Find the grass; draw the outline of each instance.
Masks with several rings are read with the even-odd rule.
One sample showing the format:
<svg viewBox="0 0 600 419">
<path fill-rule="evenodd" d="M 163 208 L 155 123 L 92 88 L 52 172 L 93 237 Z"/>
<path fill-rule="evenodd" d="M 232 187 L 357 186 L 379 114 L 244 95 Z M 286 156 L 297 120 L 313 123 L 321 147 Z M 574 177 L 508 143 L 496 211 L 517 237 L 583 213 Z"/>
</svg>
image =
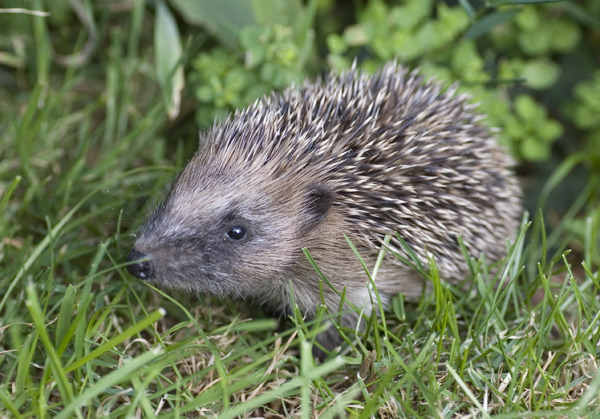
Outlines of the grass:
<svg viewBox="0 0 600 419">
<path fill-rule="evenodd" d="M 134 10 L 109 25 L 106 16 L 95 16 L 108 46 L 95 63 L 61 69 L 54 64 L 47 38 L 50 29 L 43 18 L 32 17 L 31 62 L 23 63 L 0 89 L 0 194 L 0 417 L 113 417 L 348 417 L 591 417 L 600 414 L 599 338 L 600 278 L 598 271 L 600 210 L 588 205 L 588 190 L 547 236 L 541 213 L 531 223 L 524 219 L 519 237 L 497 275 L 491 275 L 484 261 L 470 260 L 472 275 L 467 281 L 468 289 L 443 284 L 434 268 L 425 274 L 434 291 L 413 304 L 396 297 L 390 312 L 365 314 L 365 332 L 343 331 L 351 340 L 341 353 L 315 365 L 310 348 L 320 324 L 305 323 L 298 315 L 282 328 L 275 320 L 230 302 L 168 294 L 132 279 L 123 271 L 124 260 L 133 241 L 131 235 L 154 203 L 146 200 L 159 197 L 195 145 L 186 128 L 168 123 L 159 88 L 148 68 L 153 58 L 142 40 L 151 36 L 141 24 L 144 3 L 138 1 Z M 575 242 L 565 227 L 584 219 L 579 231 L 581 247 L 572 253 L 568 247 Z M 564 176 L 560 169 L 548 183 L 547 195 Z"/>
</svg>

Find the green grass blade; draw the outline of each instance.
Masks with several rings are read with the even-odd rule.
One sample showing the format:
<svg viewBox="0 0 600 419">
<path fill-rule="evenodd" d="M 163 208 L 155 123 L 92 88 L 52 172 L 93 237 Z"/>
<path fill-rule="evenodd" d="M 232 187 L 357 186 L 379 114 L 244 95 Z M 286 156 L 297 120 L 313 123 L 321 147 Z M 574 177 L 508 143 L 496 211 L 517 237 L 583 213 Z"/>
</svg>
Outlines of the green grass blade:
<svg viewBox="0 0 600 419">
<path fill-rule="evenodd" d="M 34 284 L 29 284 L 26 289 L 27 299 L 26 306 L 29 310 L 30 314 L 47 355 L 59 388 L 61 395 L 66 402 L 70 402 L 73 398 L 73 391 L 67 377 L 67 372 L 61 363 L 52 343 L 46 327 L 44 316 L 41 309 L 36 292 Z"/>
<path fill-rule="evenodd" d="M 109 388 L 122 382 L 127 382 L 133 377 L 139 376 L 143 371 L 143 367 L 149 364 L 163 353 L 163 349 L 155 348 L 136 357 L 132 359 L 99 380 L 91 387 L 89 387 L 83 392 L 70 401 L 60 413 L 55 416 L 56 419 L 70 418 L 72 412 L 76 410 L 83 405 Z"/>
<path fill-rule="evenodd" d="M 312 381 L 340 368 L 344 363 L 343 358 L 337 357 L 309 371 L 303 371 L 304 374 L 296 377 L 276 388 L 261 394 L 255 398 L 244 403 L 239 404 L 222 412 L 218 417 L 220 419 L 227 419 L 234 418 L 254 409 L 265 405 L 269 402 L 290 393 L 295 390 L 307 385 Z"/>
<path fill-rule="evenodd" d="M 6 410 L 10 411 L 10 412 L 15 419 L 19 419 L 23 418 L 18 409 L 12 402 L 10 396 L 5 392 L 3 388 L 0 387 L 0 401 Z"/>
<path fill-rule="evenodd" d="M 56 328 L 55 341 L 55 346 L 58 348 L 66 335 L 72 323 L 72 319 L 75 295 L 75 289 L 73 285 L 69 285 L 65 294 L 62 302 L 57 320 Z"/>
<path fill-rule="evenodd" d="M 166 312 L 164 309 L 158 309 L 143 319 L 109 340 L 88 354 L 74 362 L 66 368 L 66 372 L 70 372 L 78 368 L 87 363 L 91 360 L 97 358 L 102 354 L 109 351 L 117 345 L 130 338 L 153 324 L 161 318 L 165 316 Z"/>
</svg>

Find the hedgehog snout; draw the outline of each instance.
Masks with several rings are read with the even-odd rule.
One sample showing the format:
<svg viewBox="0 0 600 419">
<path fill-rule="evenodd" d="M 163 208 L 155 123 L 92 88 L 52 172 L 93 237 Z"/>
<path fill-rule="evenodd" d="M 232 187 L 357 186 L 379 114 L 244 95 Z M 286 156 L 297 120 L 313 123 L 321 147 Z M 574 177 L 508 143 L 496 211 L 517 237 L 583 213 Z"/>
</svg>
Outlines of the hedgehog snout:
<svg viewBox="0 0 600 419">
<path fill-rule="evenodd" d="M 152 261 L 149 256 L 145 254 L 134 249 L 130 253 L 127 258 L 127 262 L 135 262 L 130 264 L 126 267 L 129 273 L 135 277 L 139 279 L 146 280 L 152 278 L 154 274 L 154 265 Z"/>
</svg>

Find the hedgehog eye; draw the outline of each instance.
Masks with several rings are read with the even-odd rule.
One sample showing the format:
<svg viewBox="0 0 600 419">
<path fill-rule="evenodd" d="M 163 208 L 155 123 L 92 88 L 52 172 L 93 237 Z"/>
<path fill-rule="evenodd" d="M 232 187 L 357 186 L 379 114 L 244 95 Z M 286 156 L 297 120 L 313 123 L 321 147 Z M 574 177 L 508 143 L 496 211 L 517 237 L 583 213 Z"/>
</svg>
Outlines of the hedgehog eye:
<svg viewBox="0 0 600 419">
<path fill-rule="evenodd" d="M 239 240 L 243 239 L 246 235 L 246 230 L 244 227 L 240 226 L 233 226 L 227 233 L 228 237 L 235 240 Z"/>
</svg>

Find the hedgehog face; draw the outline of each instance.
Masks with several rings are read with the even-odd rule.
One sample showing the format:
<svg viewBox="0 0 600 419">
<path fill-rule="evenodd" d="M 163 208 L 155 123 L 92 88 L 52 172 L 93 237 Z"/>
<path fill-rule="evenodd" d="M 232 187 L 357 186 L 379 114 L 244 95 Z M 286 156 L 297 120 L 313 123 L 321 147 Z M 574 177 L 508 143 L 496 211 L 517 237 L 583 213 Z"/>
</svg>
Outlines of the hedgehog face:
<svg viewBox="0 0 600 419">
<path fill-rule="evenodd" d="M 303 240 L 307 232 L 312 230 L 324 220 L 331 206 L 332 198 L 329 190 L 322 185 L 314 185 L 285 193 L 271 190 L 267 181 L 262 185 L 244 185 L 242 175 L 232 179 L 216 175 L 214 168 L 206 167 L 207 172 L 198 178 L 196 162 L 192 161 L 178 178 L 165 201 L 147 221 L 128 259 L 137 262 L 128 266 L 129 273 L 137 277 L 163 286 L 190 291 L 206 292 L 220 296 L 226 295 L 236 298 L 246 298 L 261 292 L 283 278 L 291 266 L 305 260 L 301 249 L 307 245 Z M 198 184 L 199 178 L 210 185 Z"/>
</svg>

